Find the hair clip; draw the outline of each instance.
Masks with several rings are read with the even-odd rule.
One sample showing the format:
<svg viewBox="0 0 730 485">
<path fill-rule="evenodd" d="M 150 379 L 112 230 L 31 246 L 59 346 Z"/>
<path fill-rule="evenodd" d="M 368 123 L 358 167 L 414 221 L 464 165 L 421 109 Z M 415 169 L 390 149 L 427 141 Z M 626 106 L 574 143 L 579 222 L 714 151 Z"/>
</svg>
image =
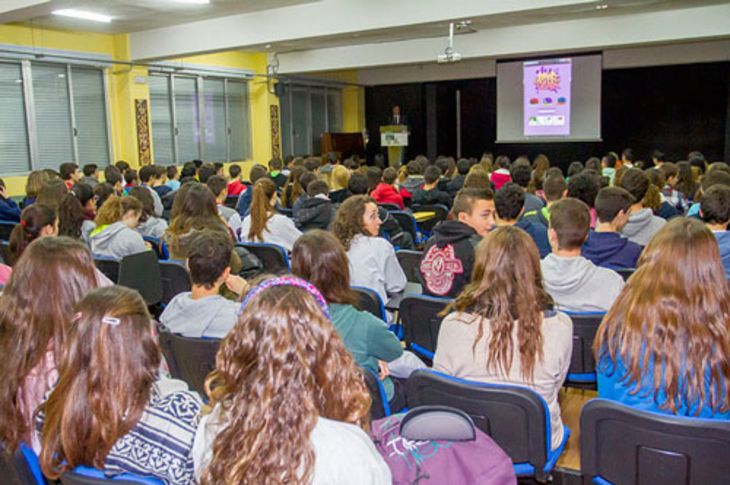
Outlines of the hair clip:
<svg viewBox="0 0 730 485">
<path fill-rule="evenodd" d="M 102 322 L 108 325 L 118 326 L 120 323 L 120 319 L 115 317 L 104 316 L 102 319 Z"/>
<path fill-rule="evenodd" d="M 26 220 L 22 220 L 21 218 L 20 225 L 23 227 L 27 227 L 28 224 Z"/>
</svg>

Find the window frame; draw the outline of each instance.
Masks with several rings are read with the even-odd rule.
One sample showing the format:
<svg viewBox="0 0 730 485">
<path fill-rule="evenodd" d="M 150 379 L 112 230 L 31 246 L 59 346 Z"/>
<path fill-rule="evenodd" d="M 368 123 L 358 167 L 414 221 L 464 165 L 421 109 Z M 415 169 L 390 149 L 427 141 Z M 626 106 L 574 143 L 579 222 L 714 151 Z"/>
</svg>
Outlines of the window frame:
<svg viewBox="0 0 730 485">
<path fill-rule="evenodd" d="M 307 122 L 306 131 L 303 135 L 307 142 L 307 154 L 293 153 L 286 155 L 319 155 L 313 153 L 312 100 L 312 92 L 316 91 L 324 96 L 324 105 L 325 133 L 333 132 L 334 127 L 330 124 L 339 120 L 330 120 L 329 112 L 330 96 L 332 92 L 338 93 L 340 112 L 338 130 L 342 130 L 343 116 L 342 110 L 343 102 L 343 87 L 323 84 L 281 81 L 283 88 L 283 94 L 280 98 L 280 104 L 286 103 L 286 109 L 280 109 L 281 114 L 280 129 L 282 140 L 282 149 L 284 145 L 284 137 L 288 138 L 289 147 L 294 151 L 295 143 L 293 91 L 306 92 L 306 114 Z"/>
</svg>

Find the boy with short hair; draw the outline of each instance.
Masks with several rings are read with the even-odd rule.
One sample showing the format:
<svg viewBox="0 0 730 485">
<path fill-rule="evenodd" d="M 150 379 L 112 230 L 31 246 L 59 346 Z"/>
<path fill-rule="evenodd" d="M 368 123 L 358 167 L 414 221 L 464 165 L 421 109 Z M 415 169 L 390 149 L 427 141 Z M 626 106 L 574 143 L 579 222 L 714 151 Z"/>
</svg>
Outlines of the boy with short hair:
<svg viewBox="0 0 730 485">
<path fill-rule="evenodd" d="M 59 172 L 62 179 L 66 185 L 68 190 L 71 190 L 76 183 L 81 179 L 82 175 L 77 164 L 68 162 L 70 163 L 62 163 L 59 168 Z"/>
<path fill-rule="evenodd" d="M 378 204 L 396 204 L 402 211 L 404 208 L 404 202 L 402 197 L 394 185 L 397 175 L 396 169 L 392 167 L 387 167 L 382 173 L 382 178 L 370 195 L 373 197 Z"/>
<path fill-rule="evenodd" d="M 431 165 L 424 170 L 424 185 L 413 193 L 412 204 L 427 205 L 442 204 L 451 208 L 452 200 L 448 193 L 438 189 L 438 185 L 441 175 L 441 171 L 436 165 Z"/>
<path fill-rule="evenodd" d="M 150 184 L 153 190 L 159 195 L 161 199 L 171 192 L 172 190 L 166 183 L 167 173 L 167 169 L 163 166 L 157 165 L 153 165 L 155 172 L 155 177 Z M 163 201 L 163 208 L 165 205 Z"/>
<path fill-rule="evenodd" d="M 467 189 L 459 190 L 454 201 L 452 212 L 455 220 L 440 221 L 433 229 L 433 234 L 426 244 L 419 268 L 424 294 L 443 297 L 456 297 L 470 281 L 474 262 L 474 250 L 481 240 L 494 226 L 494 193 L 489 189 Z"/>
<path fill-rule="evenodd" d="M 124 189 L 124 179 L 122 174 L 116 166 L 111 165 L 104 168 L 104 178 L 106 183 L 110 184 L 113 188 L 115 194 L 119 196 L 123 195 Z M 99 208 L 101 205 L 99 203 Z"/>
<path fill-rule="evenodd" d="M 286 183 L 287 179 L 286 175 L 281 172 L 283 168 L 283 163 L 281 159 L 274 157 L 269 162 L 269 176 L 274 182 L 277 188 L 277 189 L 281 189 Z"/>
<path fill-rule="evenodd" d="M 450 196 L 455 197 L 458 191 L 462 189 L 464 184 L 465 179 L 468 174 L 471 167 L 471 163 L 468 159 L 462 158 L 457 162 L 456 166 L 458 174 L 453 177 L 446 185 L 446 190 Z"/>
<path fill-rule="evenodd" d="M 496 170 L 490 174 L 490 181 L 493 185 L 495 190 L 499 190 L 505 183 L 511 182 L 511 173 L 510 175 L 511 161 L 507 156 L 501 155 L 496 158 L 494 166 L 495 166 Z"/>
<path fill-rule="evenodd" d="M 179 182 L 180 175 L 177 166 L 171 165 L 166 168 L 167 180 L 166 184 L 173 192 L 178 190 L 180 187 L 180 180 Z"/>
<path fill-rule="evenodd" d="M 414 193 L 424 184 L 424 179 L 423 174 L 424 168 L 421 162 L 417 159 L 411 161 L 405 166 L 406 178 L 403 182 L 399 184 L 400 193 L 406 205 L 410 205 L 410 203 Z"/>
<path fill-rule="evenodd" d="M 229 265 L 233 248 L 233 243 L 228 235 L 219 231 L 204 230 L 193 232 L 189 237 L 189 242 L 185 245 L 189 248 L 186 263 L 192 284 L 192 291 L 177 294 L 164 309 L 159 320 L 173 333 L 195 338 L 224 338 L 237 321 L 237 314 L 240 303 L 219 296 L 220 288 L 225 284 L 227 288 L 237 295 L 243 295 L 249 286 L 241 276 L 231 274 Z"/>
<path fill-rule="evenodd" d="M 152 187 L 157 179 L 157 169 L 152 165 L 145 165 L 140 169 L 138 173 L 141 186 L 147 188 L 152 195 L 154 203 L 154 213 L 155 217 L 161 217 L 164 209 L 160 196 Z"/>
<path fill-rule="evenodd" d="M 547 205 L 539 210 L 526 211 L 522 218 L 534 222 L 538 222 L 547 228 L 549 224 L 551 206 L 558 201 L 567 196 L 567 184 L 562 175 L 556 175 L 554 176 L 547 176 L 543 183 L 543 192 L 547 201 Z"/>
<path fill-rule="evenodd" d="M 726 229 L 730 220 L 730 186 L 718 184 L 710 187 L 704 192 L 700 206 L 700 215 L 702 219 L 717 239 L 720 253 L 727 278 L 730 279 L 730 232 Z"/>
<path fill-rule="evenodd" d="M 234 233 L 237 235 L 242 223 L 242 219 L 236 210 L 225 205 L 225 203 L 227 196 L 227 183 L 225 179 L 217 175 L 209 177 L 207 184 L 208 188 L 215 196 L 219 215 L 223 218 Z"/>
<path fill-rule="evenodd" d="M 295 223 L 298 229 L 304 232 L 314 229 L 328 230 L 334 218 L 334 207 L 328 196 L 329 194 L 329 187 L 325 181 L 321 180 L 314 180 L 307 185 L 307 198 L 293 213 Z"/>
<path fill-rule="evenodd" d="M 654 215 L 652 209 L 644 207 L 643 200 L 649 188 L 650 183 L 648 177 L 641 169 L 631 168 L 626 171 L 621 178 L 620 183 L 620 187 L 628 191 L 634 199 L 631 209 L 628 221 L 621 232 L 632 241 L 642 246 L 646 246 L 654 235 L 666 224 L 666 220 L 660 217 Z"/>
<path fill-rule="evenodd" d="M 81 182 L 89 185 L 93 190 L 99 182 L 98 178 L 99 174 L 98 164 L 89 163 L 84 165 L 82 170 L 83 176 L 81 179 Z"/>
<path fill-rule="evenodd" d="M 686 213 L 689 207 L 689 203 L 685 196 L 680 191 L 676 190 L 676 186 L 679 180 L 679 169 L 676 163 L 669 162 L 664 162 L 658 170 L 665 180 L 665 184 L 661 191 L 663 199 L 677 209 L 682 214 Z"/>
<path fill-rule="evenodd" d="M 532 171 L 531 166 L 528 160 L 524 158 L 519 158 L 511 165 L 510 172 L 512 182 L 523 188 L 525 199 L 524 209 L 525 213 L 533 211 L 538 211 L 545 207 L 545 203 L 537 196 L 528 192 L 527 189 L 530 183 L 532 176 Z"/>
<path fill-rule="evenodd" d="M 539 223 L 523 219 L 521 217 L 525 209 L 525 193 L 524 189 L 515 183 L 508 182 L 499 190 L 495 193 L 494 202 L 497 216 L 496 221 L 496 226 L 515 226 L 527 232 L 532 238 L 538 248 L 541 258 L 543 258 L 552 251 L 548 239 L 546 227 Z"/>
<path fill-rule="evenodd" d="M 605 267 L 610 269 L 635 268 L 643 247 L 631 241 L 620 233 L 628 221 L 630 209 L 634 201 L 633 197 L 625 190 L 619 187 L 606 187 L 599 191 L 595 201 L 595 206 L 598 219 L 595 231 L 591 231 L 586 242 L 582 247 L 581 254 L 598 266 Z"/>
<path fill-rule="evenodd" d="M 238 196 L 247 188 L 241 179 L 241 169 L 239 165 L 234 164 L 229 167 L 230 182 L 229 182 L 227 187 L 228 195 L 231 196 Z"/>
<path fill-rule="evenodd" d="M 544 288 L 552 297 L 558 309 L 575 312 L 608 311 L 624 286 L 624 279 L 614 271 L 596 266 L 589 260 L 581 256 L 581 248 L 588 235 L 590 223 L 590 215 L 588 205 L 578 199 L 566 198 L 555 203 L 551 208 L 550 223 L 548 235 L 553 252 L 541 261 Z"/>
</svg>

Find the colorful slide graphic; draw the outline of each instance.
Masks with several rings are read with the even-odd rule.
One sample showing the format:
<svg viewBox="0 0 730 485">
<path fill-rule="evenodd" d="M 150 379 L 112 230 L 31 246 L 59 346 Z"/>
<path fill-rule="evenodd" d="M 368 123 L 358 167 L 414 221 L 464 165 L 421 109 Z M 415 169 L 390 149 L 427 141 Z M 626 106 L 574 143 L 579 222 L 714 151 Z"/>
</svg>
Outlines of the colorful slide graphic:
<svg viewBox="0 0 730 485">
<path fill-rule="evenodd" d="M 523 94 L 524 136 L 553 136 L 570 135 L 571 88 L 572 66 L 571 58 L 523 62 Z"/>
</svg>

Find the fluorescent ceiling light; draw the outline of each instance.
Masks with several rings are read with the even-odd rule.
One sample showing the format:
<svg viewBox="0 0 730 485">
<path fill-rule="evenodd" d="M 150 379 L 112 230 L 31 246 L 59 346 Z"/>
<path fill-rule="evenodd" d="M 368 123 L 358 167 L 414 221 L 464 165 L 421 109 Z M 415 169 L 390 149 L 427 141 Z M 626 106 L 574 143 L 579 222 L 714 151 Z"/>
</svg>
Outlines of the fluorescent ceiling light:
<svg viewBox="0 0 730 485">
<path fill-rule="evenodd" d="M 86 11 L 79 10 L 73 9 L 62 9 L 60 10 L 56 10 L 52 12 L 55 15 L 65 16 L 70 17 L 93 21 L 107 23 L 111 22 L 112 18 L 106 15 L 99 14 Z"/>
<path fill-rule="evenodd" d="M 209 4 L 211 0 L 171 0 L 171 3 L 177 3 L 196 4 Z"/>
</svg>

